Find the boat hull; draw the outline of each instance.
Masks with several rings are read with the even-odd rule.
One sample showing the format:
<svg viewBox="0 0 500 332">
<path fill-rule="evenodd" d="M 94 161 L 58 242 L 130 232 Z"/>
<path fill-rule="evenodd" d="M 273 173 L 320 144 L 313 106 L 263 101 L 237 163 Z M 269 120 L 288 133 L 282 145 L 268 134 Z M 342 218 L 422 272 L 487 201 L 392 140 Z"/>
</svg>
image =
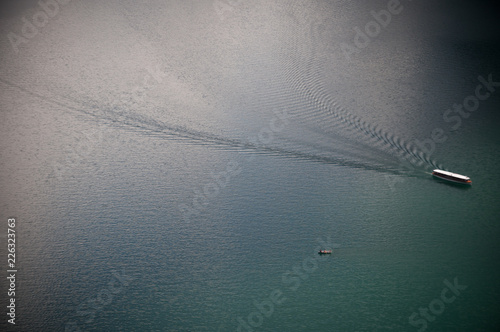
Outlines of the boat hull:
<svg viewBox="0 0 500 332">
<path fill-rule="evenodd" d="M 462 175 L 449 172 L 440 170 L 434 170 L 432 174 L 434 177 L 442 180 L 458 184 L 469 185 L 472 183 L 469 177 Z"/>
</svg>

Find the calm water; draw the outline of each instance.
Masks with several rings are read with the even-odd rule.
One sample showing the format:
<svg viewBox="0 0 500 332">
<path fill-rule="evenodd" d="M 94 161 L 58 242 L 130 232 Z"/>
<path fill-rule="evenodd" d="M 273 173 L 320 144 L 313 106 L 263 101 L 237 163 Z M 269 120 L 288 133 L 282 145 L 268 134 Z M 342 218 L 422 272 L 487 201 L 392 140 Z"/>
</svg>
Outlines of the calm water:
<svg viewBox="0 0 500 332">
<path fill-rule="evenodd" d="M 93 5 L 79 0 L 47 8 L 45 17 L 37 3 L 26 1 L 2 10 L 0 160 L 2 239 L 7 239 L 7 218 L 16 216 L 16 325 L 8 324 L 4 311 L 0 329 L 16 331 L 426 331 L 494 331 L 499 329 L 499 201 L 500 87 L 482 81 L 500 82 L 500 41 L 494 13 L 488 2 L 404 1 L 392 8 L 387 1 L 232 1 L 110 1 Z M 433 180 L 429 172 L 437 167 L 471 176 L 474 185 L 466 188 Z M 24 18 L 31 19 L 38 16 L 38 34 L 27 36 Z M 2 304 L 8 304 L 5 264 L 2 280 Z M 333 255 L 317 256 L 318 248 L 333 249 Z M 25 40 L 16 44 L 10 32 Z M 461 113 L 451 111 L 464 102 Z"/>
</svg>

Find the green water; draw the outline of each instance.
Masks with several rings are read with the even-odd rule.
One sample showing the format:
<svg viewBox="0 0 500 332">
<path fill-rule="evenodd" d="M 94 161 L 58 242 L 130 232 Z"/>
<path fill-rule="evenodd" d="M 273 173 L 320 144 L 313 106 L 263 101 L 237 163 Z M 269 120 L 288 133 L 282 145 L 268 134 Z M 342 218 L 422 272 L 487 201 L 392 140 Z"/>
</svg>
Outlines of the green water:
<svg viewBox="0 0 500 332">
<path fill-rule="evenodd" d="M 2 331 L 420 331 L 497 331 L 500 270 L 498 266 L 500 145 L 499 122 L 500 88 L 493 87 L 470 114 L 447 122 L 444 113 L 476 92 L 482 78 L 500 81 L 498 37 L 482 7 L 444 2 L 403 3 L 404 8 L 370 44 L 347 61 L 339 44 L 353 42 L 355 30 L 373 19 L 369 11 L 387 9 L 387 2 L 233 3 L 221 19 L 212 2 L 143 2 L 122 1 L 97 4 L 71 2 L 16 54 L 8 43 L 2 49 L 5 60 L 0 73 L 1 97 L 1 216 L 17 218 L 17 326 L 1 320 Z M 435 166 L 472 177 L 472 187 L 439 182 L 430 175 Z M 31 7 L 3 17 L 1 31 L 15 30 Z M 333 254 L 318 256 L 318 249 L 333 249 Z M 4 278 L 2 294 L 9 288 Z"/>
</svg>

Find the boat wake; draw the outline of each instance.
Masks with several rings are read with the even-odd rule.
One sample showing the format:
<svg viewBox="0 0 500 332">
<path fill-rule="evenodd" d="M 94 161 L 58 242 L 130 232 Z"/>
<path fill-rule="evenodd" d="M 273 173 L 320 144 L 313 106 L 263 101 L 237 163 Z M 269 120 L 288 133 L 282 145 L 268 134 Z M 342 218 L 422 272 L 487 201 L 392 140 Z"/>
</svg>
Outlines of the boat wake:
<svg viewBox="0 0 500 332">
<path fill-rule="evenodd" d="M 331 86 L 333 82 L 325 81 L 325 68 L 341 68 L 349 72 L 348 65 L 337 58 L 334 50 L 328 45 L 332 33 L 327 27 L 331 19 L 321 20 L 310 16 L 306 22 L 301 21 L 301 15 L 291 15 L 296 24 L 300 26 L 308 25 L 310 29 L 301 29 L 304 36 L 298 37 L 296 42 L 297 50 L 294 61 L 302 63 L 298 66 L 294 65 L 288 73 L 288 78 L 296 92 L 304 99 L 308 101 L 312 107 L 299 111 L 295 115 L 306 126 L 312 128 L 318 133 L 322 133 L 326 137 L 334 137 L 341 140 L 349 140 L 351 146 L 355 146 L 354 151 L 368 151 L 371 156 L 377 156 L 382 158 L 392 165 L 395 159 L 399 169 L 404 173 L 420 173 L 437 168 L 444 167 L 412 143 L 407 141 L 375 123 L 371 123 L 347 110 L 336 98 Z M 325 64 L 335 62 L 335 66 L 330 67 Z M 342 85 L 342 80 L 338 79 L 336 83 Z M 303 40 L 310 41 L 303 44 Z"/>
<path fill-rule="evenodd" d="M 330 149 L 313 142 L 298 141 L 286 144 L 279 140 L 274 144 L 264 144 L 251 140 L 246 140 L 228 137 L 194 129 L 184 126 L 174 125 L 131 110 L 114 107 L 107 107 L 100 104 L 96 101 L 92 101 L 87 97 L 79 99 L 66 96 L 47 96 L 41 93 L 32 91 L 9 81 L 0 79 L 3 83 L 21 90 L 44 101 L 64 108 L 76 114 L 83 114 L 94 119 L 102 125 L 126 129 L 141 135 L 152 135 L 170 140 L 175 139 L 182 140 L 187 143 L 208 145 L 243 152 L 261 152 L 276 155 L 332 164 L 336 165 L 370 170 L 395 174 L 404 174 L 396 167 L 388 167 L 381 162 L 352 150 Z M 357 156 L 360 160 L 355 160 Z"/>
<path fill-rule="evenodd" d="M 223 70 L 229 61 L 213 62 L 212 58 L 224 58 L 216 50 L 212 50 L 214 57 L 198 56 L 187 62 L 182 55 L 162 60 L 160 51 L 152 62 L 171 64 L 172 71 L 163 78 L 163 85 L 158 81 L 159 89 L 171 87 L 171 95 L 159 94 L 149 105 L 126 98 L 117 98 L 110 102 L 106 100 L 106 93 L 100 94 L 90 88 L 88 93 L 76 92 L 77 88 L 63 92 L 37 92 L 4 79 L 0 79 L 5 84 L 19 89 L 40 99 L 81 115 L 93 118 L 103 124 L 132 131 L 138 134 L 181 140 L 187 143 L 207 145 L 244 152 L 259 152 L 396 174 L 412 175 L 420 173 L 427 168 L 444 168 L 415 146 L 378 124 L 366 121 L 343 105 L 331 90 L 331 82 L 324 81 L 324 59 L 320 59 L 322 43 L 325 37 L 317 35 L 326 32 L 312 21 L 309 29 L 304 29 L 303 16 L 292 17 L 288 22 L 291 33 L 283 32 L 283 45 L 271 56 L 265 53 L 250 53 L 252 58 L 241 64 L 242 72 L 232 77 Z M 268 116 L 273 110 L 286 111 L 289 115 L 289 126 L 285 130 L 273 133 L 274 139 L 270 141 L 255 139 L 263 123 L 250 125 L 238 117 L 247 115 L 249 119 L 258 123 L 262 115 Z M 134 16 L 124 8 L 121 14 L 126 19 L 128 32 L 152 50 L 161 44 L 164 36 L 154 30 L 141 29 Z M 196 103 L 178 106 L 170 102 L 169 97 L 178 91 L 185 92 L 180 102 L 192 98 L 197 98 Z M 225 116 L 235 118 L 229 125 L 200 120 L 210 118 L 209 112 L 218 107 L 222 109 L 213 118 L 220 120 Z M 229 102 L 225 103 L 232 95 L 249 102 L 240 109 L 224 109 L 235 106 Z M 205 94 L 213 93 L 213 101 L 225 101 L 212 107 L 205 99 Z M 216 81 L 226 85 L 218 90 L 205 89 Z M 210 68 L 205 76 L 191 73 L 206 67 Z M 236 80 L 242 86 L 224 82 L 220 77 Z M 245 76 L 246 69 L 253 79 L 245 80 L 240 77 Z M 247 32 L 240 31 L 242 37 L 252 41 Z M 297 8 L 289 7 L 301 13 L 302 8 L 297 1 Z M 84 86 L 100 86 L 92 81 Z M 213 28 L 226 29 L 218 24 L 214 24 Z M 197 45 L 201 40 L 193 39 L 193 45 Z M 122 88 L 122 95 L 127 96 L 126 88 Z M 183 114 L 182 106 L 189 111 Z M 226 75 L 216 76 L 222 71 Z M 93 100 L 89 95 L 98 96 Z"/>
</svg>

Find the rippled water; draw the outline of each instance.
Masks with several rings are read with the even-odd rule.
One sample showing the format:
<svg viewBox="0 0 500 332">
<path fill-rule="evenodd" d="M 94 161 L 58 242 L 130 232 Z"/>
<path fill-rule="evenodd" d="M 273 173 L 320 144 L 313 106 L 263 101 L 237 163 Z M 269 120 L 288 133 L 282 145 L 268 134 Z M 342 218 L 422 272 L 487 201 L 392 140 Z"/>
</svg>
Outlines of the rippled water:
<svg viewBox="0 0 500 332">
<path fill-rule="evenodd" d="M 498 197 L 499 95 L 496 87 L 482 88 L 483 97 L 473 112 L 445 113 L 463 102 L 486 80 L 500 81 L 498 30 L 488 2 L 404 2 L 393 8 L 388 1 L 251 2 L 193 1 L 109 1 L 105 3 L 71 2 L 57 7 L 36 34 L 15 47 L 7 37 L 10 32 L 22 35 L 24 20 L 40 12 L 39 3 L 27 1 L 7 8 L 2 13 L 1 120 L 1 218 L 17 217 L 18 284 L 16 328 L 2 319 L 2 329 L 29 331 L 238 331 L 416 331 L 425 325 L 429 331 L 492 331 L 498 328 Z M 474 185 L 466 188 L 433 180 L 429 172 L 436 167 L 471 176 Z M 451 300 L 440 300 L 450 281 L 466 287 Z M 318 248 L 333 248 L 333 255 L 317 256 Z M 375 25 L 372 12 L 386 23 Z M 358 28 L 372 37 L 357 37 Z"/>
</svg>

